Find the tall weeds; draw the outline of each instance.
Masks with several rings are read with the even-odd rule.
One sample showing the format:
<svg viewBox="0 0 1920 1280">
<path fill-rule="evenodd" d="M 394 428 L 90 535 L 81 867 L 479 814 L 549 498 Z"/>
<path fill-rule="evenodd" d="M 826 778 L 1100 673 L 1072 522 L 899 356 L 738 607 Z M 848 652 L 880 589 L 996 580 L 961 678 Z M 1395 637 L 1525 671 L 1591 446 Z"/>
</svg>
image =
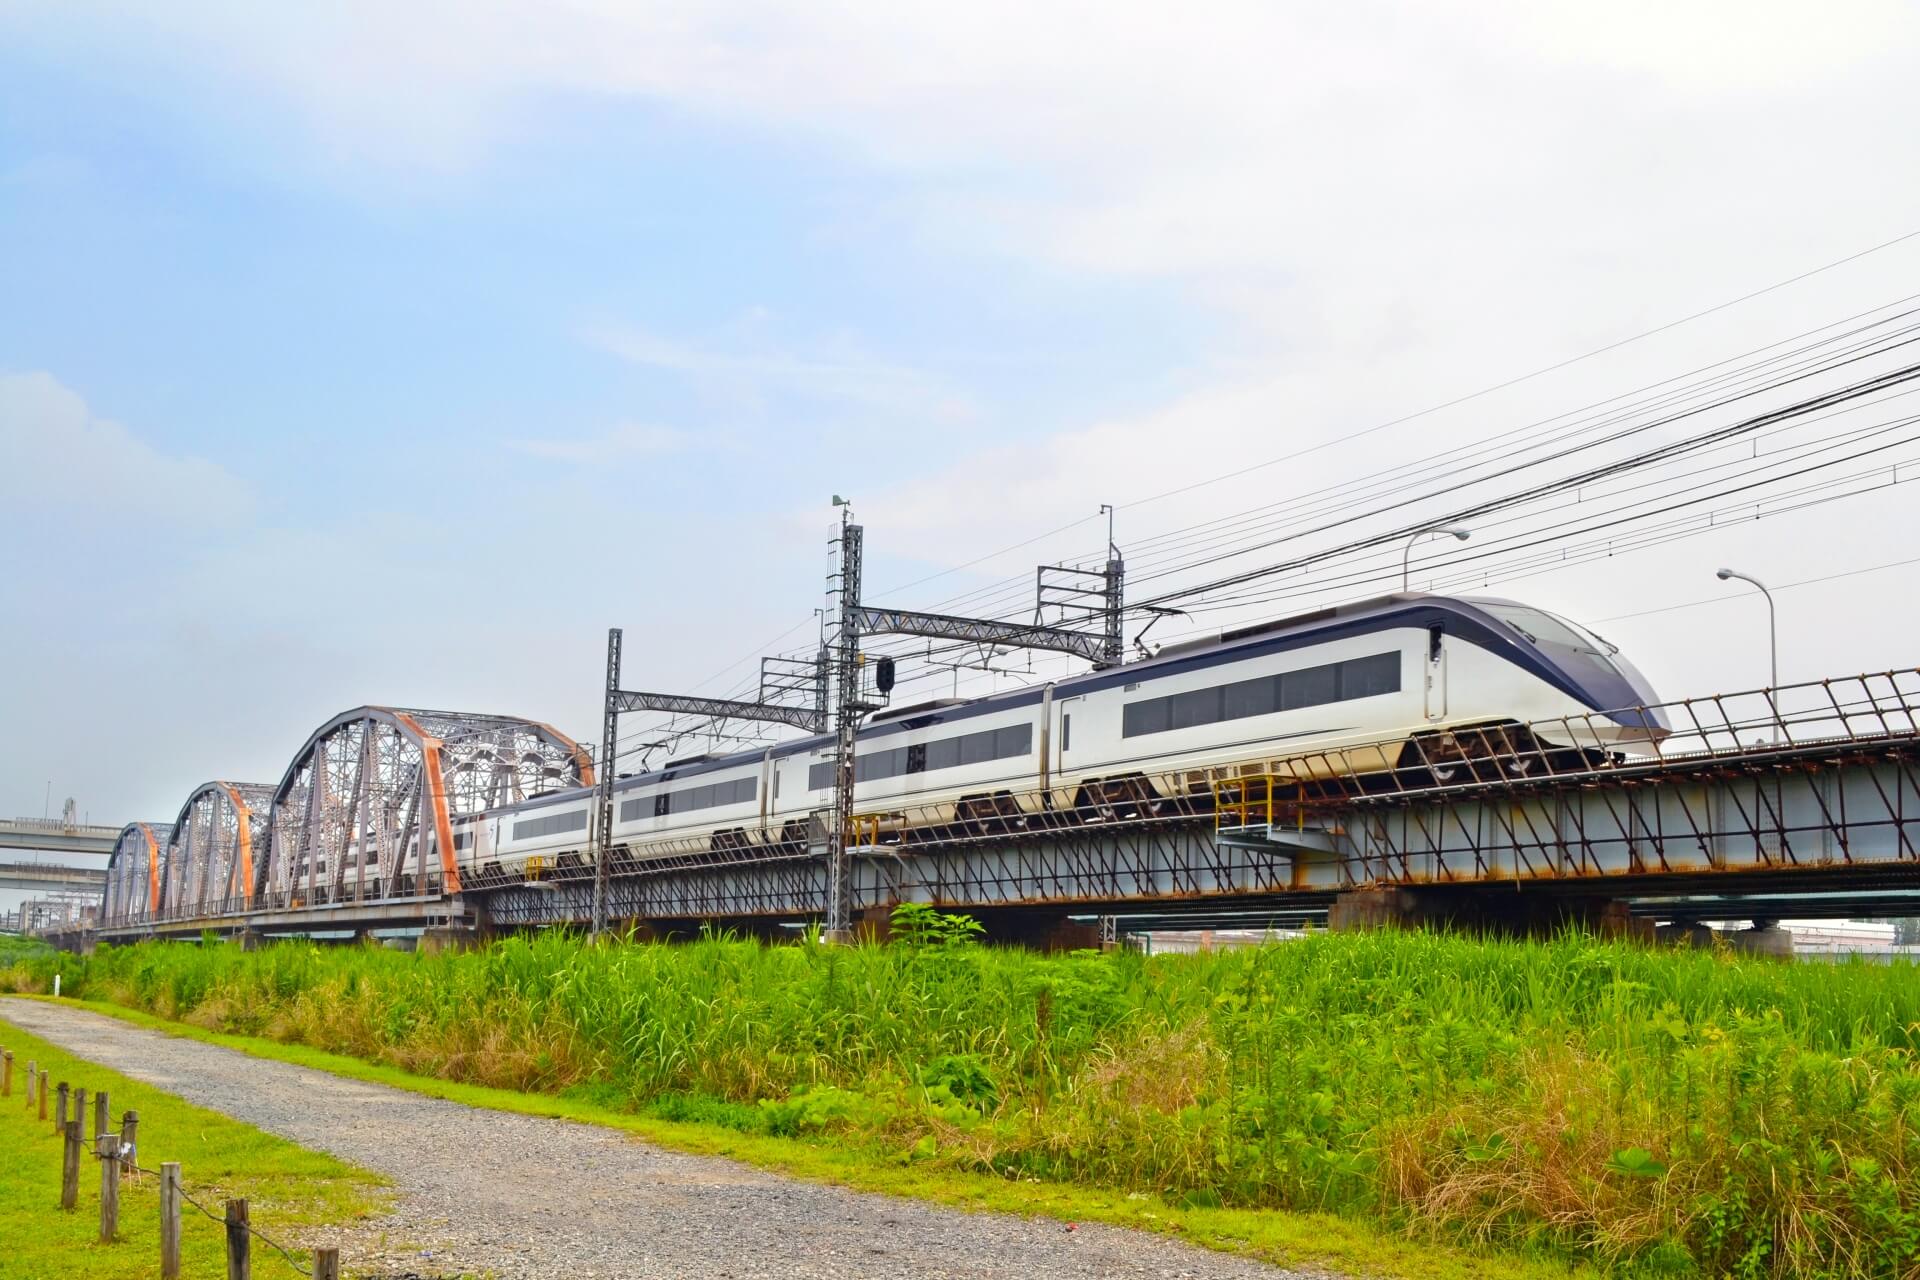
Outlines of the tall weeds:
<svg viewBox="0 0 1920 1280">
<path fill-rule="evenodd" d="M 1193 957 L 1032 953 L 960 945 L 826 948 L 711 939 L 688 945 L 588 945 L 559 933 L 508 939 L 479 952 L 431 955 L 285 944 L 249 954 L 223 945 L 110 948 L 85 961 L 31 955 L 0 971 L 0 986 L 44 990 L 57 963 L 70 991 L 217 1028 L 298 1042 L 447 1078 L 526 1090 L 583 1091 L 661 1114 L 862 1145 L 890 1157 L 1162 1193 L 1194 1203 L 1309 1208 L 1382 1218 L 1410 1231 L 1527 1246 L 1656 1272 L 1746 1276 L 1920 1277 L 1920 976 L 1911 966 L 1801 965 L 1565 939 L 1522 943 L 1394 933 L 1323 937 L 1263 949 Z"/>
</svg>

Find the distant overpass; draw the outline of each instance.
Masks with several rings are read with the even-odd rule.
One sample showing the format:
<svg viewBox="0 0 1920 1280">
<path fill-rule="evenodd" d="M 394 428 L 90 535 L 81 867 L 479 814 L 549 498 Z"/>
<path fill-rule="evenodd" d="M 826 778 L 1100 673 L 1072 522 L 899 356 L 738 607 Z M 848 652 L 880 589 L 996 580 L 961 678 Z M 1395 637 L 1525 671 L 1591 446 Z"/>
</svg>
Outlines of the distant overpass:
<svg viewBox="0 0 1920 1280">
<path fill-rule="evenodd" d="M 105 868 L 76 867 L 40 862 L 0 861 L 0 892 L 11 891 L 30 893 L 84 892 L 100 893 L 104 888 L 108 874 Z"/>
<path fill-rule="evenodd" d="M 111 856 L 121 828 L 42 819 L 0 819 L 0 853 L 9 852 L 97 855 L 103 858 Z"/>
</svg>

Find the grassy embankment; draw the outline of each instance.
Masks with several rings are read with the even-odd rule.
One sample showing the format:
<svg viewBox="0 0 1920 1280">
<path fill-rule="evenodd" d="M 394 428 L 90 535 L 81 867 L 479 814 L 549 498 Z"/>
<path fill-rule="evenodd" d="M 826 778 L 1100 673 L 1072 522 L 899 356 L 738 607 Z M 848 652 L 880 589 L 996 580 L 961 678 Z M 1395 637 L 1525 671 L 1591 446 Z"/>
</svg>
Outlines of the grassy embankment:
<svg viewBox="0 0 1920 1280">
<path fill-rule="evenodd" d="M 15 1054 L 14 1094 L 0 1105 L 0 1276 L 25 1280 L 129 1280 L 158 1274 L 158 1178 L 144 1177 L 121 1187 L 121 1241 L 110 1246 L 98 1243 L 99 1171 L 94 1159 L 83 1160 L 79 1207 L 69 1214 L 58 1209 L 63 1144 L 25 1105 L 25 1065 L 30 1059 L 49 1070 L 51 1082 L 108 1091 L 115 1118 L 131 1108 L 140 1114 L 139 1161 L 150 1169 L 167 1160 L 180 1160 L 186 1191 L 218 1215 L 224 1198 L 248 1198 L 253 1223 L 261 1230 L 289 1244 L 311 1233 L 324 1242 L 325 1230 L 377 1211 L 384 1201 L 376 1176 L 267 1134 L 70 1055 L 2 1021 L 0 1044 Z M 224 1275 L 224 1231 L 188 1206 L 183 1212 L 183 1275 Z M 28 956 L 22 948 L 8 948 L 16 962 Z M 261 1260 L 255 1267 L 271 1270 L 278 1260 Z"/>
<path fill-rule="evenodd" d="M 1584 1260 L 1649 1274 L 1895 1276 L 1920 1274 L 1920 975 L 1910 968 L 1802 966 L 1586 942 L 1516 943 L 1393 934 L 1315 938 L 1303 943 L 1206 957 L 1065 956 L 935 945 L 828 949 L 736 942 L 591 948 L 559 936 L 509 941 L 475 954 L 431 956 L 287 945 L 248 955 L 227 947 L 139 947 L 63 962 L 68 991 L 206 1027 L 338 1051 L 393 1070 L 560 1097 L 556 1105 L 633 1110 L 644 1124 L 717 1126 L 743 1147 L 796 1139 L 871 1180 L 925 1181 L 984 1173 L 1010 1189 L 1079 1186 L 1102 1205 L 1161 1206 L 1206 1239 L 1249 1238 L 1262 1252 L 1295 1259 L 1315 1255 L 1270 1209 L 1317 1212 L 1426 1240 L 1500 1245 L 1515 1258 Z M 1404 1271 L 1403 1259 L 1329 1244 L 1321 1260 Z M 44 989 L 52 962 L 16 964 L 0 985 Z"/>
</svg>

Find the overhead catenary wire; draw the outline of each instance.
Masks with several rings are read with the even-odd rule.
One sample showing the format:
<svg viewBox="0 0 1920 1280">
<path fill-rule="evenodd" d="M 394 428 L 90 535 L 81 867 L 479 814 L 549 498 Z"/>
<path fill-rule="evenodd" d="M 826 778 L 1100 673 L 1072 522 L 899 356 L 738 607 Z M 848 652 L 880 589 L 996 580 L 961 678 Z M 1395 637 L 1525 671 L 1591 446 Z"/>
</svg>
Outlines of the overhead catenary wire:
<svg viewBox="0 0 1920 1280">
<path fill-rule="evenodd" d="M 1427 525 L 1465 523 L 1482 514 L 1500 510 L 1531 498 L 1568 491 L 1600 479 L 1688 453 L 1708 444 L 1745 435 L 1789 415 L 1841 403 L 1920 377 L 1920 364 L 1911 364 L 1814 397 L 1679 441 L 1660 445 L 1635 455 L 1527 487 L 1516 493 L 1468 505 L 1421 522 L 1421 526 L 1410 528 L 1403 525 L 1348 541 L 1338 546 L 1197 585 L 1165 592 L 1142 603 L 1140 607 L 1173 603 L 1212 591 L 1304 566 L 1333 555 L 1407 537 Z M 1396 502 L 1375 513 L 1382 514 L 1404 505 Z M 1315 531 L 1326 531 L 1333 526 L 1323 526 Z M 1901 345 L 1916 341 L 1904 338 Z"/>
<path fill-rule="evenodd" d="M 1452 399 L 1396 418 L 1347 436 L 1267 460 L 1237 472 L 1227 473 L 1120 504 L 1123 509 L 1144 505 L 1304 456 L 1339 443 L 1345 443 L 1464 404 L 1671 330 L 1789 286 L 1919 237 L 1920 229 L 1915 229 L 1829 262 L 1704 309 Z"/>
<path fill-rule="evenodd" d="M 1885 315 L 1853 330 L 1843 330 L 1845 324 L 1892 309 L 1900 303 L 1890 303 L 1803 333 L 1818 339 L 1792 348 L 1789 338 L 1753 350 L 1759 353 L 1774 352 L 1765 359 L 1737 363 L 1744 357 L 1730 357 L 1705 367 L 1710 375 L 1685 384 L 1677 376 L 1649 385 L 1657 390 L 1636 404 L 1624 395 L 1593 403 L 1614 408 L 1610 413 L 1594 413 L 1584 420 L 1565 413 L 1548 420 L 1564 424 L 1559 432 L 1532 443 L 1536 454 L 1549 442 L 1562 443 L 1563 451 L 1504 468 L 1507 475 L 1566 456 L 1564 448 L 1592 448 L 1592 444 L 1578 444 L 1578 436 L 1611 425 L 1620 429 L 1598 443 L 1603 447 L 1664 424 L 1632 420 L 1653 406 L 1682 404 L 1707 398 L 1670 417 L 1686 417 L 1725 407 L 1730 398 L 1753 397 L 1855 362 L 1889 354 L 1913 340 L 1904 333 L 1887 342 L 1886 326 L 1910 314 Z M 1287 501 L 1134 541 L 1129 565 L 1132 582 L 1168 578 L 1261 549 L 1261 543 L 1225 541 L 1237 520 L 1242 528 L 1271 526 L 1274 515 L 1291 505 L 1297 514 L 1308 506 L 1297 499 Z M 1416 478 L 1408 483 L 1408 462 L 1312 495 L 1322 515 L 1335 511 L 1352 518 L 1378 517 L 1381 511 L 1395 508 L 1387 503 L 1353 514 L 1358 501 L 1335 506 L 1336 498 L 1392 497 L 1403 508 L 1432 497 L 1431 487 L 1422 492 Z M 973 602 L 979 606 L 965 610 L 975 616 L 1030 615 L 1030 575 L 974 588 L 953 598 L 954 604 Z M 1500 477 L 1502 468 L 1473 469 L 1473 457 L 1500 453 L 1497 434 L 1435 455 L 1457 460 L 1447 478 L 1466 484 L 1485 484 Z M 1096 518 L 1089 515 L 946 570 L 911 581 L 894 590 L 903 590 L 991 560 L 1009 551 L 1042 541 Z M 870 651 L 939 658 L 978 655 L 971 645 L 928 646 L 924 656 L 918 651 L 919 640 L 893 641 L 876 638 L 867 645 Z M 1209 583 L 1151 597 L 1144 605 L 1218 589 L 1219 583 Z M 1513 509 L 1540 498 L 1539 492 L 1524 491 L 1518 495 L 1502 495 L 1498 509 Z M 1037 674 L 1067 665 L 1065 659 L 1049 655 L 1032 660 Z M 664 732 L 658 725 L 621 737 L 619 746 Z M 1313 562 L 1332 561 L 1351 548 L 1337 547 L 1314 552 Z M 1601 484 L 1613 470 L 1592 468 L 1585 484 Z M 1829 359 L 1847 340 L 1854 340 L 1845 361 Z M 1688 452 L 1700 452 L 1713 446 L 1696 441 L 1676 446 Z M 1650 468 L 1665 460 L 1657 455 L 1637 463 Z M 783 638 L 809 623 L 809 618 L 781 633 Z M 930 674 L 927 679 L 948 679 L 945 669 Z M 1397 531 L 1375 536 L 1376 542 L 1398 536 Z M 1143 604 L 1136 604 L 1129 615 L 1142 617 Z M 1713 396 L 1737 388 L 1740 397 Z M 1294 566 L 1266 567 L 1269 575 Z M 749 657 L 724 668 L 723 672 L 753 660 Z M 1673 482 L 1656 478 L 1644 488 Z M 1181 553 L 1193 550 L 1206 550 L 1205 557 Z M 697 737 L 699 730 L 674 730 Z M 1292 541 L 1304 535 L 1296 534 L 1280 541 Z M 977 677 L 965 676 L 966 683 L 976 683 Z M 1147 499 L 1121 505 L 1136 506 Z M 902 684 L 919 678 L 903 677 Z M 1860 334 L 1874 335 L 1861 342 Z M 1136 548 L 1150 547 L 1145 555 Z"/>
</svg>

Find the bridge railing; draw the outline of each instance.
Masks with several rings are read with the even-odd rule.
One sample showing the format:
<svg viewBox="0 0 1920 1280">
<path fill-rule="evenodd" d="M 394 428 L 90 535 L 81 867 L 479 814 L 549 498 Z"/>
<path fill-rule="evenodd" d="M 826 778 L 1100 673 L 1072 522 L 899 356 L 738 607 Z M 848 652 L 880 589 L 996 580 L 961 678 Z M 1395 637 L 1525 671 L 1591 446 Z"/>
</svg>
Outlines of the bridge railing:
<svg viewBox="0 0 1920 1280">
<path fill-rule="evenodd" d="M 352 885 L 336 892 L 331 886 L 317 886 L 311 893 L 303 886 L 294 890 L 269 890 L 253 894 L 212 898 L 203 903 L 181 904 L 156 910 L 130 911 L 103 918 L 100 927 L 110 930 L 135 930 L 146 927 L 202 921 L 213 924 L 250 916 L 391 903 L 416 903 L 420 900 L 414 890 L 413 877 L 389 877 L 384 892 L 355 894 Z"/>
<path fill-rule="evenodd" d="M 1411 733 L 1391 768 L 1381 769 L 1377 747 L 1343 747 L 1295 755 L 1270 772 L 1274 788 L 1294 787 L 1301 803 L 1348 803 L 1420 796 L 1457 789 L 1556 780 L 1650 775 L 1732 761 L 1754 766 L 1805 753 L 1920 742 L 1920 670 L 1902 669 L 1515 723 L 1498 722 Z"/>
</svg>

